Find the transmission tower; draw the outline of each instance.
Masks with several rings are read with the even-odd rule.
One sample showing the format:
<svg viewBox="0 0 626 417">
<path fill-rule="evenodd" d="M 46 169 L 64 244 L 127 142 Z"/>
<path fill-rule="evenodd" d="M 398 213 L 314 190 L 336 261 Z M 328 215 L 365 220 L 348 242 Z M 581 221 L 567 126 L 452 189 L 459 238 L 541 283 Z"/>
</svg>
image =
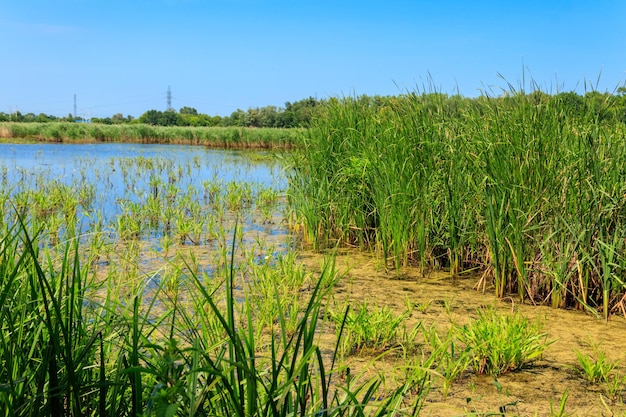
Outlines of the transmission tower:
<svg viewBox="0 0 626 417">
<path fill-rule="evenodd" d="M 171 90 L 169 85 L 166 98 L 167 96 L 167 107 L 166 111 L 171 111 L 173 110 L 171 102 L 172 100 L 172 95 Z"/>
<path fill-rule="evenodd" d="M 77 103 L 76 99 L 77 97 L 75 93 L 74 96 L 74 109 L 73 116 L 75 120 L 77 117 Z"/>
</svg>

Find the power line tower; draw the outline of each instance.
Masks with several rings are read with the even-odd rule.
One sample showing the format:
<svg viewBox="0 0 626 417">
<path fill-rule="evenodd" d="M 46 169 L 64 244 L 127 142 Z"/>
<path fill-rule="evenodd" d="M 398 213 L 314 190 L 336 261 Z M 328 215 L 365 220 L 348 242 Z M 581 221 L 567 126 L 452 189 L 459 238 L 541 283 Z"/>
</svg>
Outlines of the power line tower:
<svg viewBox="0 0 626 417">
<path fill-rule="evenodd" d="M 74 94 L 74 109 L 73 116 L 75 120 L 77 117 L 77 96 L 78 95 Z"/>
<path fill-rule="evenodd" d="M 172 99 L 172 95 L 170 86 L 168 86 L 167 97 L 166 95 L 167 101 L 167 106 L 166 111 L 173 111 L 172 104 L 171 105 Z"/>
</svg>

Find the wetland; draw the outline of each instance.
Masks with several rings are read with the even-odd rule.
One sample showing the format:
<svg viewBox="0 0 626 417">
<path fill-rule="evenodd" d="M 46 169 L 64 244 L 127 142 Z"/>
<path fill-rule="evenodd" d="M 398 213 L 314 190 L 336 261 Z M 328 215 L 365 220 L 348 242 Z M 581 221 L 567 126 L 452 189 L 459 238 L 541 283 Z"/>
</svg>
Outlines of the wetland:
<svg viewBox="0 0 626 417">
<path fill-rule="evenodd" d="M 379 109 L 355 99 L 333 104 L 327 115 L 306 133 L 303 149 L 278 152 L 213 149 L 204 146 L 113 143 L 56 144 L 0 143 L 0 305 L 2 317 L 0 398 L 6 406 L 5 415 L 435 415 L 580 415 L 626 415 L 624 287 L 622 154 L 622 128 L 563 118 L 563 114 L 529 102 L 499 109 L 467 109 L 462 117 L 443 120 L 443 113 L 426 113 L 425 98 L 410 97 Z M 546 125 L 566 138 L 548 150 Z M 495 136 L 488 118 L 495 114 L 503 118 L 492 123 L 506 134 Z M 518 136 L 522 121 L 529 136 Z"/>
<path fill-rule="evenodd" d="M 224 300 L 225 283 L 232 278 L 233 320 L 255 331 L 255 356 L 264 357 L 273 332 L 285 339 L 299 331 L 299 320 L 320 277 L 326 290 L 316 335 L 326 366 L 335 365 L 333 388 L 379 381 L 369 403 L 381 402 L 409 381 L 413 389 L 403 393 L 397 412 L 417 398 L 422 415 L 482 415 L 503 410 L 507 415 L 542 415 L 551 408 L 557 416 L 561 400 L 565 400 L 564 411 L 578 415 L 596 415 L 623 410 L 623 351 L 626 323 L 619 315 L 606 322 L 585 312 L 534 306 L 510 298 L 493 298 L 490 286 L 478 291 L 479 274 L 452 276 L 446 271 L 425 272 L 413 266 L 390 271 L 379 258 L 350 249 L 318 250 L 304 244 L 287 205 L 288 182 L 284 164 L 274 155 L 173 145 L 101 144 L 95 145 L 1 144 L 3 256 L 17 256 L 24 251 L 24 241 L 19 242 L 15 216 L 38 247 L 33 249 L 50 279 L 57 274 L 70 281 L 78 279 L 83 292 L 80 299 L 85 317 L 107 317 L 107 336 L 112 344 L 107 360 L 114 364 L 125 344 L 134 345 L 119 330 L 137 328 L 136 352 L 143 363 L 144 407 L 155 402 L 153 386 L 159 383 L 151 356 L 174 355 L 171 340 L 189 347 L 193 340 L 189 335 L 202 330 L 202 337 L 215 343 L 224 332 L 213 319 L 195 311 L 208 303 L 198 293 L 200 287 L 216 299 L 216 308 L 227 308 Z M 540 326 L 541 354 L 511 372 L 481 374 L 472 370 L 459 331 L 481 315 L 486 308 L 504 315 L 515 314 Z M 589 380 L 584 375 L 576 351 L 615 365 L 605 379 Z M 170 378 L 160 401 L 184 407 L 185 402 L 172 391 L 182 389 Z M 70 294 L 62 290 L 67 281 L 51 294 L 66 302 Z M 80 277 L 72 277 L 68 269 L 74 260 L 80 264 Z M 118 392 L 117 407 L 130 406 Z M 180 369 L 174 379 L 192 378 Z M 338 330 L 343 324 L 342 344 L 337 344 Z M 4 294 L 11 288 L 5 274 Z M 611 388 L 612 377 L 622 380 Z M 16 289 L 10 305 L 22 291 Z"/>
</svg>

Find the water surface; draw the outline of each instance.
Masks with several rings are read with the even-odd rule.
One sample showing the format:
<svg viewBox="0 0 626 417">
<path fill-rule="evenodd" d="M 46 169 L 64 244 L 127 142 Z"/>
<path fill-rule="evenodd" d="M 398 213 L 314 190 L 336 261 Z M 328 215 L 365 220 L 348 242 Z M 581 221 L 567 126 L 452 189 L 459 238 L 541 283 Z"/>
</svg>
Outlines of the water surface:
<svg viewBox="0 0 626 417">
<path fill-rule="evenodd" d="M 77 215 L 83 231 L 89 230 L 96 221 L 112 228 L 128 207 L 137 207 L 156 197 L 163 199 L 166 192 L 171 196 L 170 205 L 183 204 L 200 204 L 207 206 L 210 192 L 219 192 L 222 196 L 238 187 L 249 187 L 256 193 L 263 189 L 270 189 L 279 194 L 283 194 L 288 184 L 283 168 L 275 158 L 265 151 L 220 150 L 201 146 L 109 143 L 101 144 L 4 144 L 0 145 L 0 191 L 11 196 L 30 190 L 41 191 L 54 190 L 60 183 L 91 197 L 81 199 Z M 249 218 L 245 227 L 249 229 L 261 228 L 254 218 Z M 284 229 L 276 224 L 269 233 L 284 233 Z"/>
</svg>

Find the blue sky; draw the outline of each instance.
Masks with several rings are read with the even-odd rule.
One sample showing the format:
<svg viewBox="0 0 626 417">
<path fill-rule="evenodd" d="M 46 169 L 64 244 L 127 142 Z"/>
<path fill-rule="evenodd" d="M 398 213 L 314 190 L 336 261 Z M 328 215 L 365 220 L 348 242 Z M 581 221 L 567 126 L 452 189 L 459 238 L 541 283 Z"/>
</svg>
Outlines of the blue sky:
<svg viewBox="0 0 626 417">
<path fill-rule="evenodd" d="M 531 79 L 545 92 L 584 91 L 586 82 L 603 91 L 612 91 L 626 82 L 626 0 L 573 1 L 561 0 L 498 1 L 294 0 L 289 1 L 227 0 L 0 0 L 0 112 L 43 113 L 64 116 L 73 111 L 76 93 L 78 114 L 104 117 L 119 113 L 137 117 L 149 109 L 165 110 L 167 89 L 171 87 L 173 108 L 193 107 L 202 113 L 225 116 L 236 110 L 273 105 L 278 107 L 310 96 L 321 98 L 355 95 L 395 95 L 408 91 L 433 90 L 474 97 L 484 90 L 498 91 L 509 82 L 518 87 L 525 77 L 527 90 Z"/>
</svg>

